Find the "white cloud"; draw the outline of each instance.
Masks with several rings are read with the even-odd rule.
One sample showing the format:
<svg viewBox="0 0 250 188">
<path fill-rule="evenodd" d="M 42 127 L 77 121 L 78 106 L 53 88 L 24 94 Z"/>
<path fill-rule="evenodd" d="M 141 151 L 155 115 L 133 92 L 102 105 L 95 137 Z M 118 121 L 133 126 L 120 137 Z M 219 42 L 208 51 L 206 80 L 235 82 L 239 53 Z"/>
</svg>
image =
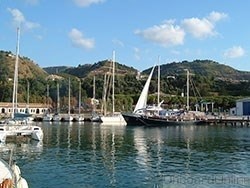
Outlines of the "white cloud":
<svg viewBox="0 0 250 188">
<path fill-rule="evenodd" d="M 227 49 L 224 53 L 224 57 L 229 58 L 236 58 L 241 57 L 245 54 L 245 50 L 240 46 L 234 46 L 231 48 Z"/>
<path fill-rule="evenodd" d="M 94 39 L 86 38 L 84 37 L 83 33 L 78 30 L 75 28 L 73 28 L 69 33 L 69 37 L 73 45 L 74 46 L 79 48 L 90 49 L 94 48 L 95 43 Z"/>
<path fill-rule="evenodd" d="M 169 20 L 167 21 L 161 25 L 156 25 L 152 27 L 148 28 L 144 30 L 138 30 L 134 33 L 142 36 L 146 39 L 153 42 L 161 45 L 165 47 L 170 46 L 179 45 L 183 44 L 184 40 L 185 34 L 184 30 L 179 27 L 174 25 L 174 21 L 173 20 Z"/>
<path fill-rule="evenodd" d="M 186 31 L 190 33 L 196 38 L 206 38 L 204 37 L 215 35 L 214 26 L 209 20 L 205 19 L 193 18 L 189 18 L 191 19 L 184 19 L 182 23 L 182 24 Z"/>
<path fill-rule="evenodd" d="M 228 17 L 228 15 L 224 13 L 216 12 L 214 11 L 210 13 L 208 17 L 209 20 L 213 23 L 215 23 L 219 21 Z"/>
<path fill-rule="evenodd" d="M 217 33 L 215 30 L 215 23 L 227 17 L 228 16 L 224 13 L 214 12 L 214 11 L 210 13 L 209 16 L 201 19 L 199 18 L 188 18 L 183 20 L 182 22 L 182 26 L 185 30 L 186 31 L 190 33 L 196 38 L 202 39 L 207 37 L 216 35 Z"/>
<path fill-rule="evenodd" d="M 77 6 L 84 7 L 90 6 L 92 4 L 96 4 L 104 2 L 106 0 L 74 0 L 74 1 Z"/>
<path fill-rule="evenodd" d="M 12 9 L 8 8 L 8 10 L 11 14 L 13 18 L 13 25 L 14 23 L 15 27 L 17 27 L 21 26 L 22 30 L 30 30 L 40 27 L 40 24 L 33 22 L 28 21 L 20 10 L 16 9 Z"/>
</svg>

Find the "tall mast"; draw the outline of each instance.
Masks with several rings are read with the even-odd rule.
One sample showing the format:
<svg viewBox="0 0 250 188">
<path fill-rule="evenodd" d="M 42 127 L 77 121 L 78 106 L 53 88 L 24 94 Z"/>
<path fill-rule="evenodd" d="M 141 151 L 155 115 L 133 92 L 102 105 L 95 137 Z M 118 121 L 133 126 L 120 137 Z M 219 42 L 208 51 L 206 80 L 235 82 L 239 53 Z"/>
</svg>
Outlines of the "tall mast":
<svg viewBox="0 0 250 188">
<path fill-rule="evenodd" d="M 187 89 L 187 102 L 186 106 L 187 112 L 189 109 L 189 70 L 188 69 L 184 69 L 187 71 L 187 79 L 186 83 Z"/>
<path fill-rule="evenodd" d="M 112 77 L 112 114 L 114 115 L 115 110 L 115 106 L 114 91 L 114 86 L 115 78 L 114 80 L 115 76 L 115 51 L 113 51 L 113 56 L 112 60 L 113 64 Z"/>
<path fill-rule="evenodd" d="M 81 79 L 79 82 L 79 107 L 78 105 L 79 110 L 78 110 L 80 115 L 81 111 Z"/>
<path fill-rule="evenodd" d="M 29 108 L 29 94 L 30 90 L 29 92 L 30 88 L 30 84 L 28 80 L 27 83 L 27 108 Z"/>
<path fill-rule="evenodd" d="M 59 93 L 59 83 L 57 79 L 57 112 L 59 115 L 60 111 L 60 99 L 59 96 L 60 98 Z"/>
<path fill-rule="evenodd" d="M 96 106 L 95 101 L 96 103 L 95 98 L 95 76 L 94 74 L 93 81 L 93 112 L 95 112 L 96 108 Z"/>
<path fill-rule="evenodd" d="M 160 103 L 160 56 L 158 56 L 158 89 L 157 102 L 158 106 Z"/>
<path fill-rule="evenodd" d="M 46 101 L 47 111 L 48 113 L 49 105 L 49 84 L 47 82 L 47 96 Z"/>
<path fill-rule="evenodd" d="M 70 79 L 69 77 L 69 81 L 68 92 L 68 113 L 70 116 L 70 107 L 71 109 L 70 104 L 70 102 L 71 98 L 70 100 L 71 90 L 70 86 L 71 82 L 70 84 Z"/>
<path fill-rule="evenodd" d="M 20 29 L 18 26 L 17 31 L 17 36 L 16 53 L 15 66 L 14 77 L 13 90 L 12 107 L 12 118 L 14 118 L 14 114 L 17 110 L 17 94 L 18 78 L 18 67 L 19 55 L 19 51 L 20 35 Z"/>
</svg>

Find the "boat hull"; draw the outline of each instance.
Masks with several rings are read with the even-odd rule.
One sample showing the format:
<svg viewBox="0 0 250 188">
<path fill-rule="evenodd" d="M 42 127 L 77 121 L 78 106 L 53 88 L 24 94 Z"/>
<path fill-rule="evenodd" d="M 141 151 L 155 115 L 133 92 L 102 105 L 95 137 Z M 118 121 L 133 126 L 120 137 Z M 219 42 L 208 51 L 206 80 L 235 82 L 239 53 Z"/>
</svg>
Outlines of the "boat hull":
<svg viewBox="0 0 250 188">
<path fill-rule="evenodd" d="M 109 116 L 101 116 L 101 118 L 102 124 L 115 125 L 126 125 L 126 122 L 121 114 L 117 115 Z"/>
<path fill-rule="evenodd" d="M 144 125 L 147 126 L 177 126 L 194 125 L 200 125 L 205 124 L 205 120 L 192 119 L 187 120 L 181 119 L 170 119 L 170 120 L 165 118 L 153 117 L 142 116 L 141 119 L 142 122 L 144 122 Z"/>
<path fill-rule="evenodd" d="M 122 114 L 128 126 L 130 125 L 135 126 L 169 126 L 188 125 L 200 125 L 205 124 L 205 120 L 191 119 L 193 120 L 175 119 L 170 119 L 157 117 L 153 117 L 145 116 L 133 113 L 124 113 Z"/>
<path fill-rule="evenodd" d="M 146 124 L 142 121 L 141 116 L 141 115 L 133 113 L 122 113 L 122 115 L 127 124 L 127 126 L 143 126 Z"/>
</svg>

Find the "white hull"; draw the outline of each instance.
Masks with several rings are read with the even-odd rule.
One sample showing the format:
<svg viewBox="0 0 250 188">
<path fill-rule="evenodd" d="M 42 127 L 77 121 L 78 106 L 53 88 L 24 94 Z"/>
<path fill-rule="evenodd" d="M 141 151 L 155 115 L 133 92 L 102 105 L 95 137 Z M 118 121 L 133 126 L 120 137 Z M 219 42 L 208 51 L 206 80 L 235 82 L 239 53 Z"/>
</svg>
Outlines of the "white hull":
<svg viewBox="0 0 250 188">
<path fill-rule="evenodd" d="M 83 122 L 84 121 L 84 117 L 80 116 L 75 116 L 74 119 L 76 122 Z"/>
<path fill-rule="evenodd" d="M 52 121 L 53 119 L 53 115 L 49 114 L 45 114 L 43 117 L 43 121 L 48 122 Z"/>
<path fill-rule="evenodd" d="M 62 119 L 63 118 L 59 115 L 54 115 L 53 117 L 53 121 L 56 122 L 60 122 Z"/>
<path fill-rule="evenodd" d="M 33 139 L 38 141 L 42 141 L 43 139 L 43 132 L 41 128 L 41 127 L 29 125 L 1 125 L 0 128 L 0 142 L 5 142 L 7 137 L 20 136 L 29 136 Z"/>
<path fill-rule="evenodd" d="M 126 125 L 126 122 L 121 114 L 117 115 L 109 116 L 102 116 L 101 118 L 102 124 L 115 125 L 124 125 L 122 126 Z"/>
<path fill-rule="evenodd" d="M 61 119 L 65 122 L 72 122 L 74 118 L 70 115 L 64 117 Z"/>
</svg>

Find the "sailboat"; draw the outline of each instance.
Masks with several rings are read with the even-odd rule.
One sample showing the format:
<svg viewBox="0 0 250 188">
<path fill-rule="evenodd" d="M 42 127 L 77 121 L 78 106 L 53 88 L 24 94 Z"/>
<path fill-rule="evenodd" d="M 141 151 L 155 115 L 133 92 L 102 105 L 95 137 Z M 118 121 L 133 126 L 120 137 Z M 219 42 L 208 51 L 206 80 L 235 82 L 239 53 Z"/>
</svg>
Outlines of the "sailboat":
<svg viewBox="0 0 250 188">
<path fill-rule="evenodd" d="M 74 121 L 79 122 L 83 122 L 84 120 L 84 118 L 81 114 L 81 79 L 79 82 L 79 94 L 78 109 L 78 115 L 74 117 Z"/>
<path fill-rule="evenodd" d="M 49 113 L 49 84 L 47 84 L 47 91 L 46 102 L 47 110 L 43 116 L 43 121 L 47 122 L 51 122 L 53 119 L 53 115 Z"/>
<path fill-rule="evenodd" d="M 114 94 L 115 88 L 114 90 L 115 74 L 115 51 L 113 51 L 112 64 L 112 113 L 109 115 L 104 114 L 104 116 L 101 116 L 101 118 L 102 124 L 115 125 L 126 125 L 126 122 L 123 117 L 121 113 L 115 113 L 115 101 Z M 106 87 L 105 89 L 107 89 Z"/>
<path fill-rule="evenodd" d="M 38 126 L 32 125 L 29 118 L 31 116 L 25 114 L 17 113 L 18 108 L 17 107 L 17 96 L 18 76 L 19 56 L 19 46 L 20 30 L 21 29 L 17 28 L 17 40 L 16 55 L 15 66 L 14 77 L 13 90 L 12 107 L 13 107 L 12 111 L 12 115 L 10 119 L 6 119 L 0 126 L 0 142 L 5 142 L 7 138 L 7 137 L 28 136 L 35 140 L 39 140 L 39 141 L 43 139 L 43 133 L 42 128 Z"/>
<path fill-rule="evenodd" d="M 73 117 L 71 115 L 71 111 L 70 113 L 71 107 L 71 97 L 70 99 L 71 95 L 71 89 L 70 85 L 71 85 L 70 79 L 69 77 L 68 90 L 68 114 L 67 115 L 63 117 L 63 121 L 70 122 L 74 121 L 73 120 Z"/>
<path fill-rule="evenodd" d="M 59 87 L 59 83 L 57 80 L 57 107 L 56 112 L 53 116 L 53 121 L 56 122 L 60 122 L 62 118 L 60 114 L 60 102 Z"/>
<path fill-rule="evenodd" d="M 200 112 L 189 111 L 189 72 L 187 69 L 187 98 L 186 111 L 182 110 L 174 111 L 170 111 L 162 109 L 160 106 L 162 102 L 159 102 L 159 94 L 158 97 L 158 106 L 155 108 L 147 106 L 147 99 L 148 91 L 150 83 L 154 69 L 154 66 L 143 89 L 140 96 L 133 113 L 124 113 L 122 114 L 124 118 L 127 123 L 127 125 L 132 125 L 155 126 L 163 126 L 178 125 L 201 124 L 205 123 L 206 118 L 204 113 Z M 158 86 L 159 84 L 159 76 L 158 78 Z M 159 85 L 158 87 L 158 94 L 159 92 Z"/>
<path fill-rule="evenodd" d="M 90 121 L 93 122 L 101 122 L 101 118 L 99 114 L 96 113 L 96 105 L 99 101 L 96 99 L 95 94 L 95 76 L 94 74 L 93 81 L 93 97 L 91 101 L 91 102 L 93 106 L 92 115 L 91 113 Z"/>
<path fill-rule="evenodd" d="M 147 102 L 148 92 L 151 80 L 155 67 L 156 66 L 154 66 L 151 71 L 147 80 L 144 86 L 139 98 L 135 107 L 133 113 L 122 113 L 122 115 L 125 120 L 128 126 L 129 125 L 145 125 L 144 121 L 140 118 L 145 114 L 145 110 L 147 106 Z"/>
</svg>

